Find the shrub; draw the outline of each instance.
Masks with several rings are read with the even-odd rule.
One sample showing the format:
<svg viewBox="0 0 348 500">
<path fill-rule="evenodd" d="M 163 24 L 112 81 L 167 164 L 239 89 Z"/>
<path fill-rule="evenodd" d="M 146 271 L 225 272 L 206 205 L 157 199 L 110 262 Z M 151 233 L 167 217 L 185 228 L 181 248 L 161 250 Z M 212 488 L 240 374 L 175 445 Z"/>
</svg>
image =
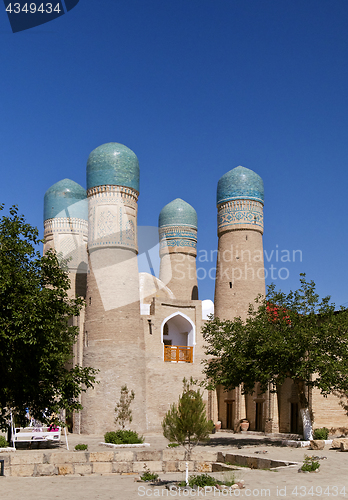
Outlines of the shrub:
<svg viewBox="0 0 348 500">
<path fill-rule="evenodd" d="M 185 449 L 185 459 L 190 460 L 192 449 L 201 441 L 205 441 L 209 440 L 210 427 L 206 418 L 206 410 L 202 395 L 199 390 L 195 390 L 191 387 L 197 383 L 191 377 L 190 382 L 183 378 L 183 392 L 179 399 L 178 404 L 172 404 L 169 410 L 162 421 L 163 435 L 171 442 L 176 442 L 182 445 Z"/>
<path fill-rule="evenodd" d="M 116 412 L 115 423 L 119 424 L 124 431 L 127 422 L 132 423 L 132 411 L 130 408 L 130 406 L 135 397 L 134 391 L 129 391 L 127 385 L 123 385 L 121 389 L 120 401 L 116 404 L 115 411 Z"/>
<path fill-rule="evenodd" d="M 86 450 L 88 449 L 88 445 L 86 444 L 78 444 L 75 446 L 75 450 L 80 451 Z"/>
<path fill-rule="evenodd" d="M 208 420 L 209 430 L 210 433 L 214 433 L 215 429 L 215 425 L 213 421 L 214 420 L 209 419 L 211 420 Z"/>
<path fill-rule="evenodd" d="M 0 448 L 4 448 L 9 446 L 9 444 L 3 436 L 0 436 Z"/>
<path fill-rule="evenodd" d="M 302 471 L 313 472 L 318 469 L 319 469 L 320 465 L 318 461 L 314 461 L 316 460 L 312 457 L 310 456 L 305 456 L 304 462 L 301 468 Z"/>
<path fill-rule="evenodd" d="M 158 478 L 158 474 L 154 473 L 152 473 L 150 472 L 145 463 L 144 468 L 144 472 L 140 477 L 141 480 L 144 481 L 156 481 Z"/>
<path fill-rule="evenodd" d="M 117 431 L 107 432 L 104 437 L 105 443 L 120 444 L 136 444 L 144 442 L 144 438 L 138 435 L 135 431 L 127 430 L 119 430 Z"/>
<path fill-rule="evenodd" d="M 168 446 L 168 447 L 172 448 L 180 446 L 180 445 L 179 443 L 171 442 L 173 443 L 169 443 Z"/>
<path fill-rule="evenodd" d="M 314 430 L 314 440 L 327 440 L 329 433 L 329 429 L 325 427 L 321 428 L 319 428 Z"/>
<path fill-rule="evenodd" d="M 203 474 L 196 476 L 190 476 L 189 481 L 189 486 L 192 488 L 196 487 L 213 486 L 219 485 L 232 486 L 236 481 L 233 473 L 230 480 L 219 480 L 207 474 Z M 178 483 L 178 487 L 185 487 L 186 485 L 185 480 Z"/>
<path fill-rule="evenodd" d="M 214 478 L 212 477 L 207 474 L 203 474 L 195 476 L 190 476 L 189 481 L 189 485 L 192 489 L 193 486 L 201 487 L 210 486 L 214 486 L 219 482 Z"/>
<path fill-rule="evenodd" d="M 140 479 L 143 481 L 153 481 L 157 480 L 158 476 L 158 474 L 149 472 L 144 472 L 142 476 L 140 476 Z"/>
</svg>

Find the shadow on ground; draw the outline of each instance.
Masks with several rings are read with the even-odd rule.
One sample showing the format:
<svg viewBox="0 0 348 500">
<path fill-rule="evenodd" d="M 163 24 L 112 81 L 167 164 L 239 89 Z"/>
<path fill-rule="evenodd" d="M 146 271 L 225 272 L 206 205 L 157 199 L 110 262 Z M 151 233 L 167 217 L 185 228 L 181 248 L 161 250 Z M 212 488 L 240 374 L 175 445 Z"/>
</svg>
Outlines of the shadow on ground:
<svg viewBox="0 0 348 500">
<path fill-rule="evenodd" d="M 283 447 L 281 440 L 276 440 L 268 438 L 257 438 L 249 437 L 251 438 L 242 437 L 244 438 L 232 437 L 224 437 L 215 437 L 204 443 L 200 443 L 200 446 L 219 447 L 224 446 L 234 447 L 240 449 L 244 447 L 257 446 L 262 446 Z"/>
</svg>

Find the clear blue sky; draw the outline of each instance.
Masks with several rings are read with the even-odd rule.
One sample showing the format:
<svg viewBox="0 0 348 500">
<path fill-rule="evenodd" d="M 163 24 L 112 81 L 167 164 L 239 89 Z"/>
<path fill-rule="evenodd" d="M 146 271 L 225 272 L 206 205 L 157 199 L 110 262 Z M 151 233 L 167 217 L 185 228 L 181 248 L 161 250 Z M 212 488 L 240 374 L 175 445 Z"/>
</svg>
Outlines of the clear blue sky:
<svg viewBox="0 0 348 500">
<path fill-rule="evenodd" d="M 316 282 L 321 295 L 330 294 L 337 305 L 348 303 L 347 221 L 348 157 L 348 0 L 171 0 L 82 0 L 68 14 L 39 27 L 13 35 L 4 8 L 0 6 L 1 121 L 1 200 L 8 206 L 16 203 L 28 222 L 39 227 L 42 235 L 44 193 L 53 184 L 67 176 L 85 187 L 85 168 L 89 152 L 105 142 L 121 142 L 138 155 L 141 171 L 138 225 L 156 226 L 160 209 L 177 196 L 190 203 L 198 213 L 198 250 L 213 250 L 217 246 L 215 197 L 217 181 L 226 172 L 239 165 L 252 169 L 263 178 L 265 187 L 265 220 L 264 247 L 271 259 L 265 267 L 288 267 L 289 279 L 281 280 L 274 271 L 275 282 L 282 290 L 297 289 L 300 271 Z M 276 262 L 276 249 L 302 250 L 302 262 Z M 199 280 L 200 298 L 213 298 L 214 280 L 208 278 Z M 214 261 L 197 264 L 207 270 L 214 267 Z"/>
</svg>

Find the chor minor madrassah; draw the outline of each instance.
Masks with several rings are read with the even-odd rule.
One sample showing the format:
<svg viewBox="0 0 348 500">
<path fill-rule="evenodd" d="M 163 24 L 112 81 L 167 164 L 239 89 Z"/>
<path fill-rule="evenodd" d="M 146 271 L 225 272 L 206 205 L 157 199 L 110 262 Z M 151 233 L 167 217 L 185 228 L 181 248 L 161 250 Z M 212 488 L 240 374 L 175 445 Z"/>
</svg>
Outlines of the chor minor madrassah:
<svg viewBox="0 0 348 500">
<path fill-rule="evenodd" d="M 171 404 L 177 401 L 182 389 L 183 377 L 203 380 L 201 361 L 205 358 L 201 329 L 210 311 L 223 320 L 233 320 L 237 315 L 245 320 L 249 306 L 259 294 L 265 295 L 263 252 L 263 218 L 264 190 L 261 176 L 239 165 L 221 177 L 217 185 L 218 249 L 214 309 L 209 309 L 209 301 L 199 301 L 196 271 L 197 213 L 190 204 L 180 199 L 171 201 L 160 211 L 158 224 L 160 268 L 159 277 L 138 271 L 137 202 L 139 194 L 139 166 L 137 156 L 125 146 L 117 143 L 106 143 L 92 151 L 87 162 L 87 191 L 69 178 L 59 181 L 47 190 L 44 201 L 44 252 L 51 248 L 69 259 L 71 295 L 85 298 L 85 306 L 79 317 L 71 319 L 80 330 L 73 354 L 73 363 L 98 368 L 97 385 L 82 395 L 83 410 L 73 416 L 72 425 L 74 433 L 101 434 L 115 429 L 115 405 L 119 400 L 121 387 L 125 385 L 136 394 L 132 404 L 133 420 L 131 427 L 141 433 L 161 431 L 161 423 Z M 238 431 L 241 419 L 248 418 L 251 431 L 302 433 L 298 396 L 292 381 L 288 378 L 277 393 L 261 393 L 256 386 L 254 394 L 243 396 L 240 386 L 228 392 L 222 387 L 203 393 L 208 417 L 223 428 Z M 348 427 L 348 418 L 335 395 L 324 398 L 313 389 L 308 395 L 314 416 L 314 427 Z M 245 269 L 246 255 L 257 255 L 262 257 L 247 260 L 248 271 L 246 279 L 233 279 L 228 269 Z M 231 264 L 231 247 L 234 251 Z"/>
</svg>

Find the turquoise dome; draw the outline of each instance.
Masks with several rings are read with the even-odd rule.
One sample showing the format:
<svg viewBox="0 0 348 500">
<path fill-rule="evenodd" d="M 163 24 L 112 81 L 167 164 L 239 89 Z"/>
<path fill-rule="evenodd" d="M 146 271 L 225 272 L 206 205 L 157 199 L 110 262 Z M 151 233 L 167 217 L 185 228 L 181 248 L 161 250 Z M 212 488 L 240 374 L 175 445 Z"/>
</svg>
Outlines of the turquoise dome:
<svg viewBox="0 0 348 500">
<path fill-rule="evenodd" d="M 189 204 L 183 200 L 179 198 L 177 198 L 165 206 L 161 211 L 159 217 L 159 222 L 158 224 L 160 228 L 168 226 L 188 226 L 192 227 L 197 228 L 197 214 L 194 208 Z"/>
<path fill-rule="evenodd" d="M 91 152 L 87 162 L 87 189 L 104 185 L 115 185 L 129 187 L 134 189 L 139 193 L 139 165 L 137 157 L 134 152 L 122 144 L 116 143 L 107 143 L 98 147 Z"/>
<path fill-rule="evenodd" d="M 44 220 L 46 220 L 57 217 L 66 218 L 79 218 L 84 220 L 88 220 L 88 206 L 86 194 L 86 190 L 81 186 L 75 182 L 69 179 L 64 179 L 51 186 L 46 192 L 44 198 Z"/>
<path fill-rule="evenodd" d="M 222 176 L 218 182 L 217 191 L 217 205 L 229 201 L 239 199 L 247 199 L 254 200 L 264 203 L 264 188 L 262 178 L 252 170 L 241 166 L 238 166 Z"/>
</svg>

